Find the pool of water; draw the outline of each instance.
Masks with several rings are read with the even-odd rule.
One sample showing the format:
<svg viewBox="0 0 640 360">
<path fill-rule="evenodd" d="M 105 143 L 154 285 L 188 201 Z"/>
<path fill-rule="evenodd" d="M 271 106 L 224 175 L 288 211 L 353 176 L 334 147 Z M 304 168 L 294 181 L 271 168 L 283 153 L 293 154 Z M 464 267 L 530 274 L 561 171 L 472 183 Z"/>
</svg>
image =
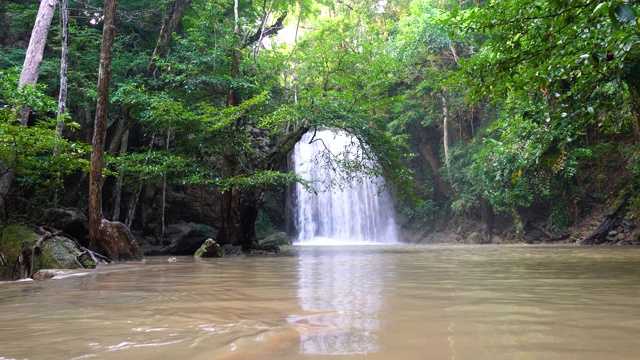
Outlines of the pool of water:
<svg viewBox="0 0 640 360">
<path fill-rule="evenodd" d="M 437 246 L 391 245 L 387 246 L 290 246 L 277 256 L 195 260 L 188 257 L 178 257 L 176 262 L 164 257 L 147 258 L 145 262 L 121 263 L 48 281 L 0 283 L 0 359 L 324 359 L 528 359 L 637 359 L 640 347 L 640 247 L 491 246 Z"/>
</svg>

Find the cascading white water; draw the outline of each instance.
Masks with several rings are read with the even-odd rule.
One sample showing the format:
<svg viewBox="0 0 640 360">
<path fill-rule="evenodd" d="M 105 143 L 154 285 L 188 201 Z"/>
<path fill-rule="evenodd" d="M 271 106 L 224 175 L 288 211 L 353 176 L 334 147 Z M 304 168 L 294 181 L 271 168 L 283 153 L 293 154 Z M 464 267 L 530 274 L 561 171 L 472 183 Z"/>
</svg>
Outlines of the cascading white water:
<svg viewBox="0 0 640 360">
<path fill-rule="evenodd" d="M 352 244 L 386 244 L 398 242 L 394 213 L 388 192 L 381 190 L 384 183 L 384 178 L 361 178 L 353 177 L 345 181 L 345 176 L 327 162 L 326 155 L 330 154 L 338 159 L 362 157 L 356 138 L 343 131 L 331 130 L 319 130 L 315 133 L 306 133 L 296 145 L 290 160 L 290 165 L 298 175 L 307 180 L 316 182 L 311 185 L 315 189 L 315 194 L 307 190 L 299 183 L 292 189 L 290 207 L 291 222 L 297 234 L 296 245 Z M 328 183 L 339 183 L 341 186 L 331 188 Z"/>
</svg>

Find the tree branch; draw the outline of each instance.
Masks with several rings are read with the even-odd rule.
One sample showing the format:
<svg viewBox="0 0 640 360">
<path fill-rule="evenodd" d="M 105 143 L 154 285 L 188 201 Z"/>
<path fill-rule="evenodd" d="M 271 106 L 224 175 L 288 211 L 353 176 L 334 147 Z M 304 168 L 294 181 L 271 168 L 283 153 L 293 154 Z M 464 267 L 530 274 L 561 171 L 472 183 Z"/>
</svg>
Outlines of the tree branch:
<svg viewBox="0 0 640 360">
<path fill-rule="evenodd" d="M 256 31 L 256 33 L 246 39 L 243 43 L 242 48 L 246 48 L 266 37 L 275 34 L 283 28 L 283 22 L 287 16 L 287 12 L 284 12 L 276 21 L 273 25 L 265 29 L 261 28 Z"/>
</svg>

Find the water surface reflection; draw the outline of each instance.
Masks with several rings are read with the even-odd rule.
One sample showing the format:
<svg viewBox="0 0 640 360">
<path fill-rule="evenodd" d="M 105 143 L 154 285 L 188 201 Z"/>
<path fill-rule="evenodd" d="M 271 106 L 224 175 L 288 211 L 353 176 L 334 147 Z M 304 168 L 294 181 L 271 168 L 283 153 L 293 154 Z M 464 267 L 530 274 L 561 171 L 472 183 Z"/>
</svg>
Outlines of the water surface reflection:
<svg viewBox="0 0 640 360">
<path fill-rule="evenodd" d="M 385 278 L 392 276 L 391 272 L 381 273 L 383 259 L 374 246 L 362 249 L 344 247 L 330 248 L 309 247 L 301 249 L 298 255 L 298 298 L 303 315 L 290 315 L 287 320 L 289 324 L 295 324 L 300 334 L 300 353 L 317 355 L 322 354 L 364 354 L 379 351 L 378 337 L 377 333 L 381 328 L 381 322 L 378 318 L 383 305 L 382 295 L 385 289 Z"/>
</svg>

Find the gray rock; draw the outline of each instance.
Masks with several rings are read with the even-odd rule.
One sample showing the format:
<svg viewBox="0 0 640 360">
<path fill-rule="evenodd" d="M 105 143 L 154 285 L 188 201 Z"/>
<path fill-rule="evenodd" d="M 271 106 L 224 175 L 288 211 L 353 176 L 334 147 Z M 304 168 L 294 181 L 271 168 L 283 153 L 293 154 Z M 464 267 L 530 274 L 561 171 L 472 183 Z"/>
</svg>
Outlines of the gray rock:
<svg viewBox="0 0 640 360">
<path fill-rule="evenodd" d="M 36 220 L 38 224 L 47 226 L 62 231 L 78 240 L 83 246 L 88 246 L 88 219 L 79 209 L 73 208 L 49 208 L 44 211 L 41 217 Z"/>
<path fill-rule="evenodd" d="M 195 252 L 194 256 L 203 258 L 214 257 L 222 257 L 222 250 L 219 244 L 209 237 L 200 248 Z"/>
<path fill-rule="evenodd" d="M 484 242 L 484 238 L 481 234 L 477 232 L 472 232 L 467 238 L 467 242 L 470 244 L 481 244 Z"/>
<path fill-rule="evenodd" d="M 242 246 L 234 246 L 230 244 L 226 244 L 222 246 L 223 253 L 226 257 L 227 255 L 234 256 L 245 256 L 245 255 L 242 250 Z"/>
<path fill-rule="evenodd" d="M 494 244 L 500 244 L 504 243 L 504 239 L 501 237 L 497 235 L 494 235 L 491 239 L 491 243 Z"/>
<path fill-rule="evenodd" d="M 69 275 L 77 272 L 76 270 L 62 269 L 40 269 L 32 276 L 33 280 L 45 280 L 66 275 Z"/>
<path fill-rule="evenodd" d="M 190 222 L 189 223 L 183 222 L 174 224 L 168 225 L 165 230 L 164 236 L 166 241 L 170 243 L 174 243 L 181 238 L 189 234 L 197 234 L 205 237 L 209 237 L 213 238 L 217 235 L 217 231 L 213 228 L 207 225 Z"/>
</svg>

